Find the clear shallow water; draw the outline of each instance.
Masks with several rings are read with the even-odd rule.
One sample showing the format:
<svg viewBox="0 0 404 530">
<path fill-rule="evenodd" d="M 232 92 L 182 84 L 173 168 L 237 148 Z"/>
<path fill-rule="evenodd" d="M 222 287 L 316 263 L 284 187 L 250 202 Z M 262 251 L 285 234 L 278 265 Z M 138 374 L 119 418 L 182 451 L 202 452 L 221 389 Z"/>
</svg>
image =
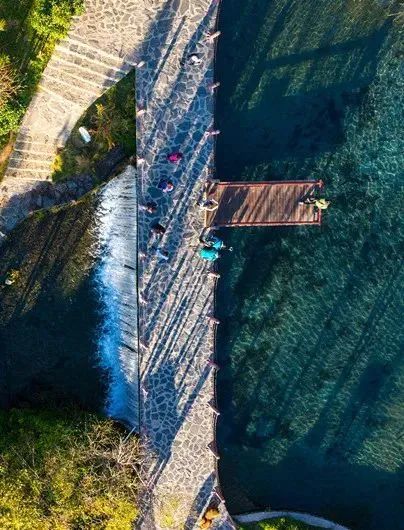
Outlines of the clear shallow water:
<svg viewBox="0 0 404 530">
<path fill-rule="evenodd" d="M 404 425 L 402 418 L 404 383 L 401 328 L 403 271 L 402 266 L 402 191 L 403 146 L 399 135 L 402 116 L 399 28 L 388 17 L 382 2 L 277 1 L 273 2 L 231 0 L 223 2 L 220 21 L 222 35 L 218 49 L 217 72 L 221 84 L 217 105 L 217 123 L 222 132 L 217 145 L 218 176 L 223 180 L 275 180 L 323 178 L 332 205 L 321 228 L 234 229 L 223 231 L 224 238 L 235 247 L 235 252 L 222 259 L 218 298 L 219 327 L 218 352 L 223 369 L 219 372 L 219 401 L 222 412 L 218 434 L 221 453 L 220 477 L 231 513 L 266 507 L 304 511 L 328 517 L 355 529 L 391 529 L 401 527 L 404 514 L 402 501 Z"/>
</svg>

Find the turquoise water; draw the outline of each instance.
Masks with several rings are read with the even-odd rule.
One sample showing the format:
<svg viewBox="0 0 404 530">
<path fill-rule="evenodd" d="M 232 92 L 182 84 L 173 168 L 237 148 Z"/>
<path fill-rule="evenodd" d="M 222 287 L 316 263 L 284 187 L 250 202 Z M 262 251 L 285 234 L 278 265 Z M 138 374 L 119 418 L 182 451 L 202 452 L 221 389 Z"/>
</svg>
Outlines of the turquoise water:
<svg viewBox="0 0 404 530">
<path fill-rule="evenodd" d="M 225 229 L 222 237 L 236 249 L 221 260 L 217 302 L 219 319 L 218 354 L 221 366 L 218 382 L 218 398 L 222 413 L 219 424 L 220 478 L 231 514 L 266 507 L 304 511 L 327 517 L 357 530 L 390 530 L 401 528 L 404 516 L 403 495 L 404 426 L 402 408 L 404 393 L 403 333 L 401 324 L 403 273 L 402 262 L 403 146 L 400 127 L 403 120 L 400 28 L 388 14 L 387 1 L 292 1 L 230 0 L 223 2 L 220 19 L 221 39 L 218 47 L 217 76 L 221 83 L 217 103 L 217 126 L 222 130 L 217 147 L 218 177 L 223 180 L 284 180 L 322 178 L 332 204 L 319 227 Z"/>
</svg>

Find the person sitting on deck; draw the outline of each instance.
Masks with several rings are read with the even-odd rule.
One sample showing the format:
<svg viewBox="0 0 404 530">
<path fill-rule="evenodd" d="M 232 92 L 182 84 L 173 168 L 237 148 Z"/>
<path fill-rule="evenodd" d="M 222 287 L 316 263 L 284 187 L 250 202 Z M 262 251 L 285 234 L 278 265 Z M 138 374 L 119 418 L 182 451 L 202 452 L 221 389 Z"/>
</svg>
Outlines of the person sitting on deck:
<svg viewBox="0 0 404 530">
<path fill-rule="evenodd" d="M 218 250 L 225 248 L 225 244 L 224 243 L 221 239 L 214 235 L 210 233 L 205 234 L 204 232 L 200 237 L 200 240 L 205 246 L 214 248 Z"/>
<path fill-rule="evenodd" d="M 203 200 L 199 205 L 202 210 L 209 211 L 215 211 L 218 207 L 218 202 L 214 199 L 205 199 L 207 200 Z"/>
<path fill-rule="evenodd" d="M 301 206 L 302 204 L 307 205 L 313 205 L 317 208 L 323 210 L 327 209 L 330 204 L 330 201 L 329 201 L 324 198 L 317 198 L 312 195 L 308 197 L 307 197 L 303 200 L 298 202 Z"/>
<path fill-rule="evenodd" d="M 329 201 L 324 198 L 318 198 L 320 199 L 316 199 L 314 203 L 315 207 L 319 209 L 319 210 L 323 210 L 327 209 L 330 204 L 330 201 Z"/>
<path fill-rule="evenodd" d="M 317 200 L 314 196 L 310 196 L 300 201 L 299 202 L 300 205 L 310 205 L 315 204 L 316 200 Z"/>
<path fill-rule="evenodd" d="M 207 247 L 214 248 L 212 249 L 218 250 L 222 250 L 226 249 L 230 251 L 234 251 L 232 247 L 227 247 L 223 241 L 219 238 L 218 237 L 211 234 L 208 234 L 206 237 L 202 236 L 201 238 L 201 242 Z"/>
</svg>

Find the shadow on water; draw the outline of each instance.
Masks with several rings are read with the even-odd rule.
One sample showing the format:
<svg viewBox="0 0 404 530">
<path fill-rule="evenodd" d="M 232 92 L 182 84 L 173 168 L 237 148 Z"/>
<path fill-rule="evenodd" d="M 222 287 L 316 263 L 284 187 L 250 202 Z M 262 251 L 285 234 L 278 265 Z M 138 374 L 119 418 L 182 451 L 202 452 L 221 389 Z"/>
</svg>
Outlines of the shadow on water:
<svg viewBox="0 0 404 530">
<path fill-rule="evenodd" d="M 217 75 L 221 83 L 217 109 L 217 126 L 222 130 L 217 149 L 218 177 L 224 180 L 269 180 L 322 178 L 332 203 L 321 228 L 225 229 L 221 235 L 235 251 L 221 259 L 218 292 L 218 356 L 222 367 L 218 376 L 220 477 L 230 513 L 266 508 L 302 511 L 327 517 L 357 530 L 387 530 L 401 526 L 404 509 L 399 497 L 404 449 L 404 427 L 399 410 L 404 393 L 403 382 L 401 307 L 400 289 L 404 281 L 400 245 L 402 218 L 397 198 L 401 197 L 400 174 L 403 158 L 399 137 L 400 121 L 396 106 L 399 99 L 398 33 L 381 2 L 281 2 L 235 1 L 222 7 L 220 24 L 223 34 L 218 50 Z"/>
<path fill-rule="evenodd" d="M 390 20 L 376 20 L 376 24 L 363 35 L 357 37 L 358 27 L 352 22 L 340 37 L 334 27 L 335 42 L 329 42 L 327 35 L 335 21 L 323 16 L 327 9 L 323 2 L 319 2 L 306 11 L 304 17 L 293 1 L 279 3 L 282 7 L 277 9 L 273 4 L 254 5 L 254 14 L 239 32 L 232 36 L 233 42 L 219 48 L 217 70 L 222 86 L 218 94 L 218 125 L 222 132 L 218 145 L 217 160 L 219 174 L 228 179 L 236 180 L 242 175 L 244 168 L 266 162 L 289 159 L 296 161 L 331 151 L 344 141 L 344 119 L 350 108 L 359 105 L 376 73 L 379 52 L 388 34 Z M 237 6 L 232 6 L 232 12 L 223 7 L 221 21 L 224 31 L 237 10 Z M 324 19 L 325 28 L 317 28 L 312 19 L 317 16 Z M 238 37 L 242 42 L 243 48 L 241 52 Z M 323 31 L 324 35 L 318 35 L 316 31 Z M 234 66 L 229 73 L 229 64 Z"/>
<path fill-rule="evenodd" d="M 43 211 L 20 224 L 10 235 L 0 252 L 0 275 L 3 286 L 0 290 L 0 403 L 2 407 L 16 406 L 27 401 L 36 405 L 41 403 L 74 401 L 90 409 L 101 409 L 105 398 L 106 375 L 97 366 L 95 336 L 100 322 L 99 309 L 91 275 L 92 259 L 88 252 L 91 245 L 91 225 L 93 210 L 88 198 L 76 205 L 55 211 Z M 11 269 L 17 270 L 19 275 L 16 283 L 9 287 L 4 286 L 4 278 Z"/>
</svg>

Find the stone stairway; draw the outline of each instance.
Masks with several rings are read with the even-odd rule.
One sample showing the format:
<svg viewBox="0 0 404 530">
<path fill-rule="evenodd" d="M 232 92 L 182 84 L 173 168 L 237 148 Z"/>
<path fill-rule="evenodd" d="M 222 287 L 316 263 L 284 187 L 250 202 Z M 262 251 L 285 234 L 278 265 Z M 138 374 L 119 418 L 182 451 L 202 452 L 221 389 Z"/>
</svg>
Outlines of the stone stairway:
<svg viewBox="0 0 404 530">
<path fill-rule="evenodd" d="M 5 178 L 2 184 L 6 185 L 9 178 L 14 180 L 8 184 L 16 184 L 15 180 L 21 179 L 35 181 L 40 181 L 47 180 L 51 173 L 51 168 L 57 147 L 55 140 L 48 136 L 39 133 L 34 136 L 28 133 L 26 129 L 21 128 L 15 144 L 14 149 L 10 157 Z"/>
<path fill-rule="evenodd" d="M 120 80 L 135 66 L 134 62 L 125 60 L 69 37 L 56 47 L 55 52 L 43 74 L 35 97 L 23 121 L 6 174 L 4 178 L 26 178 L 38 180 L 50 180 L 52 172 L 52 164 L 58 148 L 63 147 L 72 129 L 82 114 L 101 94 Z"/>
<path fill-rule="evenodd" d="M 86 109 L 107 90 L 131 71 L 136 64 L 136 53 L 149 28 L 150 14 L 144 9 L 139 9 L 139 3 L 134 0 L 85 0 L 86 8 L 84 15 L 75 18 L 69 36 L 56 46 L 54 53 L 44 71 L 36 93 L 23 119 L 5 175 L 0 185 L 0 230 L 9 230 L 15 224 L 15 220 L 24 218 L 27 213 L 21 205 L 21 212 L 12 212 L 12 222 L 7 218 L 11 215 L 10 202 L 14 209 L 18 208 L 17 195 L 25 194 L 42 182 L 51 181 L 53 163 L 58 150 L 64 146 L 73 128 Z"/>
</svg>

